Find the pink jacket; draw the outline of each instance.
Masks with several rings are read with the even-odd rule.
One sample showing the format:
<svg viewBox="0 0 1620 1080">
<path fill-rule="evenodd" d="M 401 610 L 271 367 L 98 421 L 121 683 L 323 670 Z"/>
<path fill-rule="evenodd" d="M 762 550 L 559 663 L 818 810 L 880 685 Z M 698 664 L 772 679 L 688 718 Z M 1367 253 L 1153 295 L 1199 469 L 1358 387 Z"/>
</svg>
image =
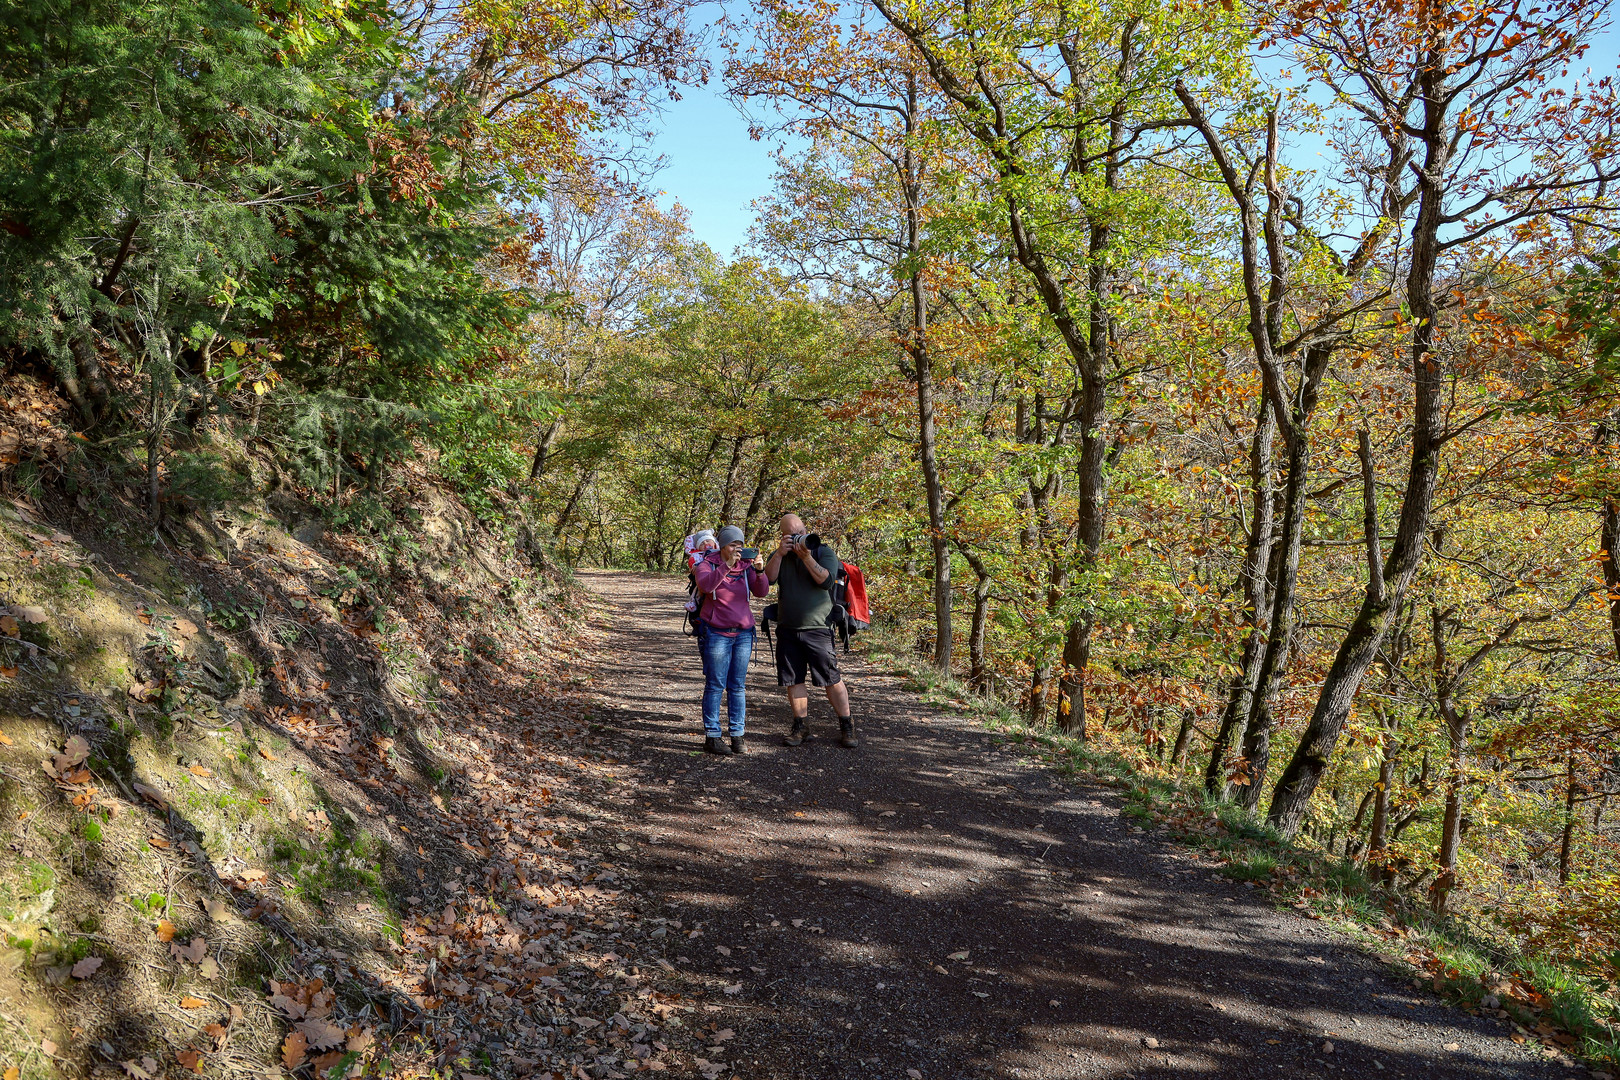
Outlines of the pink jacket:
<svg viewBox="0 0 1620 1080">
<path fill-rule="evenodd" d="M 713 553 L 694 564 L 693 573 L 701 600 L 699 615 L 703 622 L 717 629 L 754 629 L 755 621 L 749 602 L 749 595 L 760 597 L 767 595 L 770 583 L 763 572 L 755 570 L 751 563 L 739 562 L 736 567 L 728 570 L 720 560 L 718 553 Z"/>
</svg>

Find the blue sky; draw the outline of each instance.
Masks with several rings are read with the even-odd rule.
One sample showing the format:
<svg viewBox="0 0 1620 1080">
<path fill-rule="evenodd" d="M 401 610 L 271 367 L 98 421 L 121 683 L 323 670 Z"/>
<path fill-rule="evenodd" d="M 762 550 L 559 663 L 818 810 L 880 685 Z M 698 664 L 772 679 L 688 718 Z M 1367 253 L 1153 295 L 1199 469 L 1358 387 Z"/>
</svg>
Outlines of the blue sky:
<svg viewBox="0 0 1620 1080">
<path fill-rule="evenodd" d="M 772 185 L 774 139 L 750 140 L 747 122 L 724 96 L 718 77 L 705 86 L 683 90 L 683 100 L 665 103 L 653 147 L 666 158 L 666 165 L 651 182 L 666 193 L 659 201 L 666 208 L 677 201 L 691 212 L 691 228 L 696 236 L 728 259 L 736 246 L 745 246 L 753 214 L 749 204 L 770 192 Z"/>
<path fill-rule="evenodd" d="M 724 96 L 718 76 L 706 86 L 684 89 L 682 100 L 665 103 L 653 144 L 654 151 L 666 158 L 666 166 L 653 178 L 653 186 L 665 192 L 659 202 L 666 207 L 678 202 L 690 211 L 693 234 L 721 255 L 730 258 L 738 246 L 747 246 L 747 235 L 754 216 L 750 204 L 771 191 L 774 139 L 750 140 L 747 122 Z M 1611 28 L 1595 42 L 1585 62 L 1596 76 L 1615 73 L 1620 49 L 1620 34 Z M 717 73 L 722 58 L 714 57 Z"/>
</svg>

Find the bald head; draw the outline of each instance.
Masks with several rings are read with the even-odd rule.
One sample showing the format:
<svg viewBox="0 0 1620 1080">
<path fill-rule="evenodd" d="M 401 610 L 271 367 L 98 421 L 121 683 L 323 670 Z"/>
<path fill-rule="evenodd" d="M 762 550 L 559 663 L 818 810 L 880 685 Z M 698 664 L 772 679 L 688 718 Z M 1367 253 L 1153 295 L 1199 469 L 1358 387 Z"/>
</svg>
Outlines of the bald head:
<svg viewBox="0 0 1620 1080">
<path fill-rule="evenodd" d="M 781 536 L 789 536 L 807 532 L 804 522 L 797 514 L 788 513 L 781 516 L 779 530 Z"/>
</svg>

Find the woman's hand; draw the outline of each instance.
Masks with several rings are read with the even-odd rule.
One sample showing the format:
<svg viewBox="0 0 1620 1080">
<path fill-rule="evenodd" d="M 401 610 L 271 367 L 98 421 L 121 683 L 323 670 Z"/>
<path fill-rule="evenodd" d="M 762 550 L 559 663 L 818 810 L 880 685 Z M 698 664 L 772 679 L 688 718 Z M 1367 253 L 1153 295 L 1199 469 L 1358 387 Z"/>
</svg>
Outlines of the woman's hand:
<svg viewBox="0 0 1620 1080">
<path fill-rule="evenodd" d="M 756 556 L 752 563 L 753 568 L 757 571 L 763 572 L 765 568 L 765 558 L 761 555 L 756 555 Z"/>
</svg>

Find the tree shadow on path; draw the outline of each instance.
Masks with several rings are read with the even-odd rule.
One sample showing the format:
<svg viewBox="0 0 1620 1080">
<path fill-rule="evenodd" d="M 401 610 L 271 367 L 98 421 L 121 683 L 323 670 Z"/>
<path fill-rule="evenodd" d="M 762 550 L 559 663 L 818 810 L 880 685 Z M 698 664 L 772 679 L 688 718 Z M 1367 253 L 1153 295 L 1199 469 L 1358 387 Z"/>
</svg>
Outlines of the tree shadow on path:
<svg viewBox="0 0 1620 1080">
<path fill-rule="evenodd" d="M 683 590 L 676 577 L 583 571 L 580 578 L 609 603 L 612 666 L 598 674 L 598 689 L 639 773 L 636 862 L 649 891 L 675 907 L 684 927 L 667 954 L 679 969 L 719 976 L 729 987 L 700 1018 L 737 1031 L 723 1052 L 737 1076 L 762 1078 L 1163 1077 L 1563 1078 L 1577 1075 L 1509 1042 L 1502 1023 L 1449 1009 L 1402 985 L 1374 956 L 1310 919 L 1280 910 L 1181 849 L 1130 828 L 1108 788 L 1060 780 L 969 722 L 931 710 L 895 679 L 851 657 L 845 667 L 864 746 L 841 750 L 825 700 L 813 701 L 812 724 L 823 737 L 796 749 L 779 745 L 787 715 L 763 641 L 749 680 L 750 751 L 737 759 L 699 756 L 701 672 L 695 644 L 681 633 Z"/>
</svg>

